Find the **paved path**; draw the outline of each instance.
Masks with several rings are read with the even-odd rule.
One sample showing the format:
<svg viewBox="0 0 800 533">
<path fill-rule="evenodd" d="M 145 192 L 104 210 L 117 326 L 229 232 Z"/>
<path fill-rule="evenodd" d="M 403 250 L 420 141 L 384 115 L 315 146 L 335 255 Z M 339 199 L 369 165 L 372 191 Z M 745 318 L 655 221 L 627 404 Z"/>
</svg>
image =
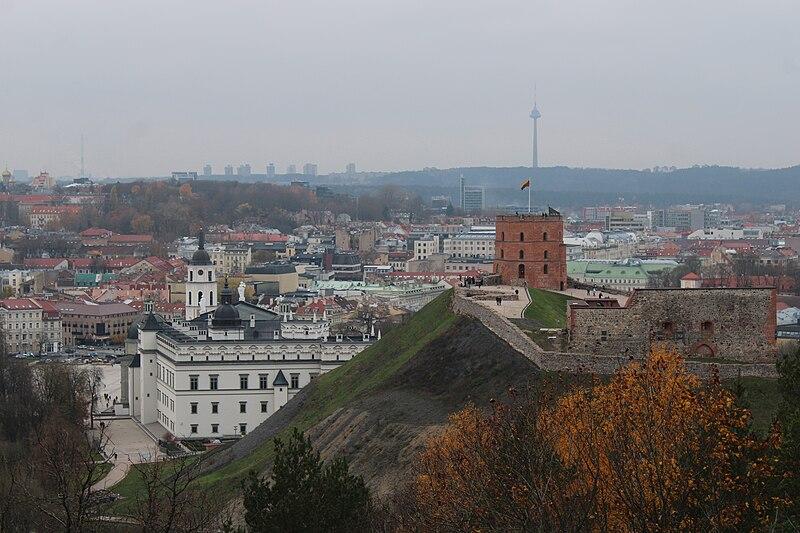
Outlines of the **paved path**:
<svg viewBox="0 0 800 533">
<path fill-rule="evenodd" d="M 564 291 L 549 291 L 551 292 L 555 292 L 582 300 L 589 298 L 596 298 L 602 295 L 602 298 L 615 299 L 619 302 L 620 306 L 624 306 L 629 298 L 627 295 L 621 295 L 599 291 L 595 291 L 590 294 L 587 294 L 585 289 L 579 289 L 571 288 Z"/>
<path fill-rule="evenodd" d="M 106 422 L 105 436 L 108 440 L 105 449 L 106 455 L 110 457 L 113 464 L 113 468 L 106 477 L 96 483 L 91 489 L 95 490 L 108 489 L 124 478 L 132 464 L 152 461 L 163 455 L 159 452 L 156 444 L 148 434 L 131 419 L 117 419 Z"/>
<path fill-rule="evenodd" d="M 493 311 L 507 318 L 522 318 L 525 308 L 530 302 L 530 297 L 528 291 L 522 287 L 500 285 L 498 286 L 470 287 L 470 291 L 475 290 L 492 294 L 498 293 L 513 296 L 518 290 L 518 299 L 503 299 L 499 307 L 494 298 L 486 300 L 474 300 L 477 302 L 489 308 Z"/>
</svg>

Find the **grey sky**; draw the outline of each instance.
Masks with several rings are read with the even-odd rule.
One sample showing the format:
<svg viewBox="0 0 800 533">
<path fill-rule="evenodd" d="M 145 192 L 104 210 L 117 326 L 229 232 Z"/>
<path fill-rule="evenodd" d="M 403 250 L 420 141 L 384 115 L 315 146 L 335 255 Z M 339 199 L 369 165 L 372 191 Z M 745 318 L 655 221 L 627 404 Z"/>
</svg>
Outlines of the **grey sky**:
<svg viewBox="0 0 800 533">
<path fill-rule="evenodd" d="M 340 170 L 351 160 L 367 171 L 437 166 L 530 164 L 531 110 L 534 82 L 543 116 L 540 123 L 540 164 L 637 168 L 656 165 L 711 163 L 772 167 L 797 164 L 800 115 L 800 3 L 795 0 L 624 0 L 485 1 L 445 0 L 223 0 L 0 0 L 0 166 L 77 173 L 81 131 L 86 135 L 87 169 L 97 175 L 147 175 L 200 167 L 209 161 L 219 173 L 225 163 L 249 162 L 258 173 L 272 160 L 283 170 L 288 163 L 319 162 L 321 172 Z"/>
</svg>

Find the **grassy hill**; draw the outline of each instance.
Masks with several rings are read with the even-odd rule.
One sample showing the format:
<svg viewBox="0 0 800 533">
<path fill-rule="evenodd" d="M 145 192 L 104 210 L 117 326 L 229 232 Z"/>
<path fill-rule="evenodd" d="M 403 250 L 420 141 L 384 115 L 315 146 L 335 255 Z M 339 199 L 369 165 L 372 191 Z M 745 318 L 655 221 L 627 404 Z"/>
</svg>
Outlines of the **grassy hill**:
<svg viewBox="0 0 800 533">
<path fill-rule="evenodd" d="M 538 386 L 547 376 L 473 318 L 454 315 L 449 307 L 452 292 L 448 292 L 426 306 L 403 325 L 388 332 L 381 340 L 339 368 L 316 379 L 286 405 L 239 441 L 204 458 L 204 473 L 197 482 L 203 487 L 224 491 L 231 498 L 237 497 L 241 479 L 251 470 L 261 472 L 269 469 L 274 453 L 272 439 L 277 436 L 286 437 L 294 426 L 305 431 L 324 458 L 335 455 L 347 457 L 354 472 L 363 476 L 373 493 L 379 496 L 388 494 L 407 481 L 416 455 L 429 435 L 445 423 L 449 415 L 471 402 L 479 406 L 488 406 L 490 399 L 505 397 L 509 388 L 522 389 L 527 386 Z M 532 319 L 544 327 L 555 327 L 566 306 L 566 296 L 536 290 Z M 746 383 L 757 423 L 764 424 L 771 415 L 773 399 L 768 395 L 769 386 L 759 382 Z M 134 472 L 113 489 L 125 498 L 115 507 L 119 513 L 142 488 L 141 481 Z M 589 378 L 571 376 L 561 380 L 546 380 L 561 389 Z"/>
<path fill-rule="evenodd" d="M 390 331 L 378 342 L 344 365 L 316 379 L 280 410 L 232 446 L 211 455 L 205 461 L 206 473 L 197 481 L 204 486 L 236 491 L 241 479 L 251 470 L 261 471 L 268 468 L 274 453 L 272 439 L 277 436 L 287 436 L 293 426 L 307 432 L 324 457 L 335 454 L 347 457 L 354 471 L 364 476 L 373 491 L 384 493 L 403 480 L 427 434 L 445 422 L 450 414 L 470 402 L 487 406 L 489 399 L 504 396 L 510 386 L 522 387 L 538 381 L 541 375 L 532 363 L 514 351 L 476 320 L 454 315 L 448 306 L 453 293 L 447 292 L 426 306 L 403 325 Z M 129 498 L 142 488 L 136 474 L 129 474 L 114 490 Z"/>
</svg>

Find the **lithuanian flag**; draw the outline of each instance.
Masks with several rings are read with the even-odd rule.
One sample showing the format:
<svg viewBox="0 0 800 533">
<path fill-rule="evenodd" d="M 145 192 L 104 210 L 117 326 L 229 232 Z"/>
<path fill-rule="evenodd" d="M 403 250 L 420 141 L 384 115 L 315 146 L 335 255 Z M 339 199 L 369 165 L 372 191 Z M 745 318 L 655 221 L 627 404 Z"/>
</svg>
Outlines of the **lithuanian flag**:
<svg viewBox="0 0 800 533">
<path fill-rule="evenodd" d="M 526 188 L 530 187 L 531 183 L 531 181 L 532 180 L 528 179 L 522 183 L 521 186 L 521 190 L 525 190 Z"/>
</svg>

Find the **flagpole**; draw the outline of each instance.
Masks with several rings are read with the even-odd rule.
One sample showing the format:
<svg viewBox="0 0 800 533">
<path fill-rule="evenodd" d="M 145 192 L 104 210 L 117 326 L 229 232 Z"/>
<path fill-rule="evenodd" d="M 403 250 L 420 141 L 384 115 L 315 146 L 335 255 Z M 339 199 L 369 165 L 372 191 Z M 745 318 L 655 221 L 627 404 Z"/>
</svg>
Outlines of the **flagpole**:
<svg viewBox="0 0 800 533">
<path fill-rule="evenodd" d="M 528 198 L 528 212 L 530 215 L 531 211 L 531 195 L 532 183 L 529 183 L 528 190 L 529 191 Z"/>
</svg>

